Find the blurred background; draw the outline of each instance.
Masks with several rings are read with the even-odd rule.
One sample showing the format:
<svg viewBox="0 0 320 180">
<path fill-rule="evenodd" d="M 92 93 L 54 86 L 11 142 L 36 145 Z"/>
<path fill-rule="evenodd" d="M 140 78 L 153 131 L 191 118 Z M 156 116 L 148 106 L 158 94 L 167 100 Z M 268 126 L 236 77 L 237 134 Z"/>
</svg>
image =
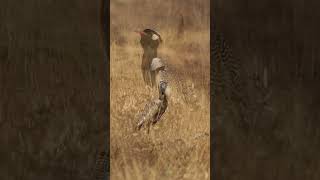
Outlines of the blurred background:
<svg viewBox="0 0 320 180">
<path fill-rule="evenodd" d="M 319 179 L 320 166 L 319 155 L 319 130 L 320 86 L 319 33 L 320 27 L 318 21 L 320 15 L 319 8 L 319 2 L 315 0 L 310 1 L 264 0 L 259 1 L 247 0 L 240 1 L 230 0 L 215 0 L 211 5 L 214 38 L 218 33 L 223 34 L 224 38 L 232 49 L 233 55 L 241 65 L 242 74 L 237 80 L 242 82 L 242 99 L 247 103 L 247 107 L 243 108 L 234 106 L 233 108 L 246 113 L 247 127 L 239 127 L 241 119 L 232 113 L 225 113 L 220 109 L 226 109 L 228 105 L 219 101 L 215 101 L 211 112 L 217 114 L 215 130 L 212 139 L 216 141 L 216 146 L 214 165 L 217 179 Z M 220 93 L 215 97 L 223 99 L 225 93 Z M 218 46 L 215 40 L 212 47 Z M 220 61 L 212 59 L 214 63 Z M 235 99 L 232 104 L 237 104 Z"/>
<path fill-rule="evenodd" d="M 5 0 L 0 3 L 0 133 L 1 152 L 0 157 L 0 179 L 12 180 L 17 179 L 69 179 L 92 179 L 95 174 L 96 161 L 99 154 L 105 150 L 107 133 L 106 117 L 108 117 L 106 92 L 108 91 L 107 64 L 103 57 L 102 49 L 100 45 L 99 3 L 81 0 L 59 1 L 26 0 L 18 1 Z"/>
</svg>

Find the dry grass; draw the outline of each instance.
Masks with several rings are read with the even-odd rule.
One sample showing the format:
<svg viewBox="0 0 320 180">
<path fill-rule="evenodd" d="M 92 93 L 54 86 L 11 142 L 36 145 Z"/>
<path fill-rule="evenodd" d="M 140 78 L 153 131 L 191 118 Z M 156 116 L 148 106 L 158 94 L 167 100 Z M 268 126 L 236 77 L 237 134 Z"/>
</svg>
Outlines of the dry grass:
<svg viewBox="0 0 320 180">
<path fill-rule="evenodd" d="M 157 179 L 209 179 L 210 160 L 209 131 L 210 121 L 209 96 L 209 0 L 200 2 L 194 1 L 184 1 L 182 5 L 168 1 L 155 1 L 151 4 L 144 0 L 127 1 L 111 0 L 111 75 L 111 94 L 110 153 L 111 179 L 130 179 L 139 180 L 146 179 L 150 180 Z M 142 50 L 139 43 L 139 37 L 132 31 L 145 28 L 154 28 L 162 35 L 164 42 L 159 48 L 159 56 L 167 62 L 173 77 L 179 77 L 179 81 L 172 84 L 173 88 L 172 96 L 169 101 L 169 106 L 162 120 L 152 128 L 149 135 L 142 131 L 135 134 L 134 129 L 137 113 L 142 110 L 146 102 L 157 95 L 155 91 L 145 88 L 140 69 Z M 177 33 L 179 28 L 180 16 L 174 16 L 181 13 L 184 17 L 185 24 L 183 28 L 184 36 L 178 38 Z"/>
</svg>

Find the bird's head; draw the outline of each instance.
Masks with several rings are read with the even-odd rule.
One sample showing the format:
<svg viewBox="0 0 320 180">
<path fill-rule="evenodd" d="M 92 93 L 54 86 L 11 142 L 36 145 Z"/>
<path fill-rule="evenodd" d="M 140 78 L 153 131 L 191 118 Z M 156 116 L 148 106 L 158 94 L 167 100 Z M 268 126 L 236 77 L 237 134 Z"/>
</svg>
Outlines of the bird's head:
<svg viewBox="0 0 320 180">
<path fill-rule="evenodd" d="M 148 47 L 156 48 L 158 47 L 161 42 L 162 44 L 162 39 L 160 35 L 160 34 L 155 31 L 151 29 L 146 29 L 142 31 L 134 31 L 139 34 L 140 34 L 141 39 L 140 42 L 143 48 Z"/>
</svg>

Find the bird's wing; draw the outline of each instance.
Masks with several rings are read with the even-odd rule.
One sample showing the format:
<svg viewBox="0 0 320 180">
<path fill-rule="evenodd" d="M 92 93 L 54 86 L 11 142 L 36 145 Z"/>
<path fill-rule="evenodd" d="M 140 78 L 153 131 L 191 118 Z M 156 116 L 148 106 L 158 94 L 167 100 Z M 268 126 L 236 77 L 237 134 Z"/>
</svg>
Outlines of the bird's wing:
<svg viewBox="0 0 320 180">
<path fill-rule="evenodd" d="M 152 101 L 147 107 L 145 107 L 144 111 L 144 115 L 147 119 L 151 119 L 156 113 L 157 115 L 157 113 L 159 109 L 160 104 L 161 104 L 160 100 L 154 100 L 156 101 Z"/>
<path fill-rule="evenodd" d="M 161 118 L 162 116 L 165 112 L 167 108 L 167 104 L 163 102 L 162 102 L 159 107 L 156 119 L 155 119 L 154 123 L 158 122 Z"/>
<path fill-rule="evenodd" d="M 162 72 L 161 77 L 162 75 L 161 80 L 164 81 L 168 83 L 168 86 L 166 91 L 169 92 L 169 98 L 170 100 L 170 97 L 173 97 L 173 99 L 178 98 L 183 95 L 184 88 L 183 83 L 183 77 L 179 74 L 171 67 L 170 68 L 166 68 L 165 73 L 163 73 Z M 168 94 L 166 94 L 167 95 L 168 97 Z"/>
<path fill-rule="evenodd" d="M 149 121 L 153 119 L 157 114 L 159 110 L 160 104 L 161 106 L 161 102 L 158 98 L 157 100 L 154 100 L 148 103 L 147 103 L 145 107 L 141 113 L 139 120 L 138 127 L 138 129 L 140 129 L 144 123 Z"/>
</svg>

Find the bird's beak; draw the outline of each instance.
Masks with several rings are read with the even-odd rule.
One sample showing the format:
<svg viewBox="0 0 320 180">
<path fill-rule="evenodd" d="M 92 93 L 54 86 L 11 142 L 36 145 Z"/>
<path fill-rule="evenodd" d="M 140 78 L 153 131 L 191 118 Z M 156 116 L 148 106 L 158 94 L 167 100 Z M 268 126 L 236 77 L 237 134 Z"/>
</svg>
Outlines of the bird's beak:
<svg viewBox="0 0 320 180">
<path fill-rule="evenodd" d="M 141 35 L 142 37 L 142 35 L 146 35 L 146 33 L 145 32 L 136 30 L 137 31 L 133 31 Z"/>
</svg>

